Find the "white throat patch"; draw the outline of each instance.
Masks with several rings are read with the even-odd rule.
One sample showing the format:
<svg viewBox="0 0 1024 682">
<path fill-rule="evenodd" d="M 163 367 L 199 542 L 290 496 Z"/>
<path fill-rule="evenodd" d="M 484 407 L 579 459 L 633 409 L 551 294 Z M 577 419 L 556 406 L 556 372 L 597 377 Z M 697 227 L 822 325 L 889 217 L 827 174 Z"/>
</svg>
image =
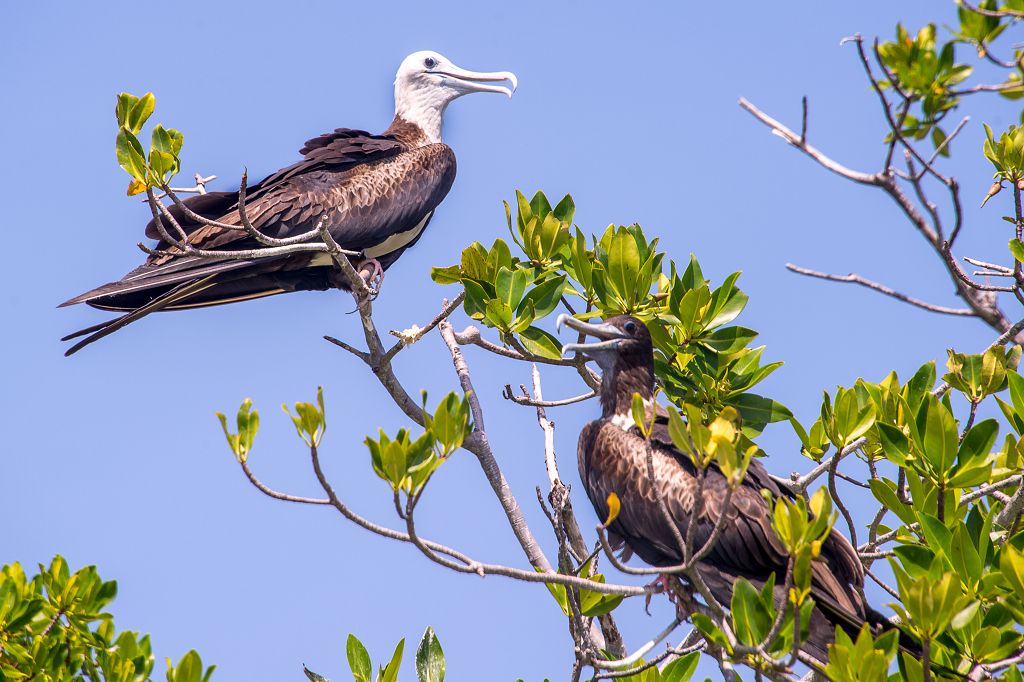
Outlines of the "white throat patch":
<svg viewBox="0 0 1024 682">
<path fill-rule="evenodd" d="M 625 413 L 616 413 L 611 417 L 610 422 L 612 425 L 625 431 L 629 431 L 637 425 L 631 412 Z M 648 419 L 651 417 L 652 411 L 655 407 L 653 401 L 649 400 L 643 400 L 644 411 Z"/>
<path fill-rule="evenodd" d="M 422 130 L 427 139 L 427 144 L 433 144 L 440 143 L 443 120 L 443 115 L 447 106 L 453 98 L 450 93 L 439 87 L 404 87 L 396 82 L 395 95 L 396 115 L 408 122 L 417 126 Z"/>
</svg>

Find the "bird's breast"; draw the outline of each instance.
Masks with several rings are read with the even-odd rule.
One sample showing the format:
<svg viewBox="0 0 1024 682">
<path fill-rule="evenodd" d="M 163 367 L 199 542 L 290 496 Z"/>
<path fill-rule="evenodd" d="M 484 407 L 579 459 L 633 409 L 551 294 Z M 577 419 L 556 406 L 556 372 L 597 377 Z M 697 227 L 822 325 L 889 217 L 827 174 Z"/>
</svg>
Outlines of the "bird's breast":
<svg viewBox="0 0 1024 682">
<path fill-rule="evenodd" d="M 659 491 L 674 507 L 689 511 L 693 509 L 696 490 L 696 481 L 674 457 L 657 446 L 652 446 L 653 483 L 649 474 L 647 463 L 647 443 L 633 432 L 623 429 L 622 425 L 609 420 L 602 425 L 592 446 L 593 450 L 590 454 L 591 466 L 595 473 L 605 478 L 607 486 L 619 496 L 622 503 L 646 504 L 656 504 Z"/>
</svg>

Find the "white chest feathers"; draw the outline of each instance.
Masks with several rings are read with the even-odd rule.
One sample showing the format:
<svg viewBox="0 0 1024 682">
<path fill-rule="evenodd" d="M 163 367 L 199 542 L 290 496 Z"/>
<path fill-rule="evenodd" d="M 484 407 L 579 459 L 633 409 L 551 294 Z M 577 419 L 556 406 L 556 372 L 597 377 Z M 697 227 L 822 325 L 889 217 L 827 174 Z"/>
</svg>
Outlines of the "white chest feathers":
<svg viewBox="0 0 1024 682">
<path fill-rule="evenodd" d="M 614 426 L 625 431 L 629 431 L 637 425 L 631 412 L 621 413 L 621 412 L 613 415 L 609 422 Z M 644 400 L 643 402 L 645 417 L 649 422 L 654 416 L 653 411 L 655 408 L 653 401 L 649 400 Z"/>
</svg>

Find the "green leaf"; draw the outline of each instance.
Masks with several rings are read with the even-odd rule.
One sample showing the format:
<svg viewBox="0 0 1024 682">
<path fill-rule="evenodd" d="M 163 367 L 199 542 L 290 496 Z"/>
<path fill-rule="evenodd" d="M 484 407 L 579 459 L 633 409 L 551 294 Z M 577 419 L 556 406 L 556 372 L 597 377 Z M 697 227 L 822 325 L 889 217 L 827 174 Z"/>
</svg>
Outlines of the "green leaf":
<svg viewBox="0 0 1024 682">
<path fill-rule="evenodd" d="M 886 458 L 899 466 L 906 466 L 907 459 L 910 455 L 910 441 L 900 428 L 883 422 L 877 422 L 877 431 L 879 435 L 879 440 Z"/>
<path fill-rule="evenodd" d="M 371 682 L 372 674 L 372 664 L 368 653 L 365 647 L 357 637 L 353 634 L 349 634 L 346 643 L 346 653 L 348 662 L 353 675 L 356 682 Z"/>
<path fill-rule="evenodd" d="M 189 650 L 174 668 L 174 678 L 173 682 L 201 682 L 203 675 L 203 669 L 201 660 L 199 654 L 194 650 Z"/>
<path fill-rule="evenodd" d="M 944 478 L 955 460 L 958 447 L 958 434 L 955 421 L 949 410 L 933 395 L 929 394 L 921 404 L 916 421 L 923 440 L 922 444 L 926 458 L 930 462 L 938 476 Z"/>
<path fill-rule="evenodd" d="M 116 143 L 116 153 L 119 166 L 136 180 L 142 183 L 146 183 L 147 177 L 147 165 L 142 146 L 133 133 L 123 127 L 118 132 Z"/>
<path fill-rule="evenodd" d="M 555 207 L 552 211 L 555 217 L 561 222 L 567 224 L 571 224 L 573 220 L 575 211 L 575 205 L 571 195 L 566 194 Z"/>
<path fill-rule="evenodd" d="M 534 319 L 540 319 L 551 313 L 557 306 L 563 293 L 567 280 L 565 276 L 561 276 L 549 279 L 543 282 L 527 292 L 520 305 L 520 310 L 528 303 L 532 303 L 534 310 Z"/>
<path fill-rule="evenodd" d="M 620 604 L 625 596 L 606 594 L 584 588 L 580 588 L 580 610 L 583 615 L 587 617 L 598 617 L 614 611 Z M 601 583 L 605 582 L 604 576 L 600 574 L 596 574 L 590 578 Z"/>
<path fill-rule="evenodd" d="M 527 351 L 535 355 L 551 359 L 560 359 L 562 355 L 562 347 L 558 339 L 549 333 L 537 327 L 532 326 L 519 332 L 519 337 Z"/>
<path fill-rule="evenodd" d="M 741 578 L 733 584 L 733 593 L 730 607 L 735 633 L 740 642 L 749 646 L 753 646 L 761 642 L 768 633 L 771 627 L 773 618 L 764 605 L 757 590 L 745 578 Z"/>
<path fill-rule="evenodd" d="M 916 516 L 911 506 L 900 501 L 895 491 L 895 484 L 888 480 L 884 481 L 880 479 L 872 479 L 869 481 L 871 490 L 876 499 L 883 504 L 884 507 L 895 513 L 902 522 L 909 525 L 916 522 Z"/>
<path fill-rule="evenodd" d="M 952 544 L 952 534 L 946 526 L 934 516 L 923 512 L 918 512 L 921 529 L 929 545 L 932 549 L 941 550 L 948 558 L 952 552 L 951 548 Z"/>
<path fill-rule="evenodd" d="M 661 670 L 661 682 L 687 682 L 693 675 L 696 670 L 700 656 L 700 652 L 695 651 L 684 655 L 672 661 Z"/>
<path fill-rule="evenodd" d="M 123 125 L 130 131 L 136 135 L 140 132 L 145 123 L 154 111 L 155 105 L 155 96 L 150 92 L 148 92 L 136 101 L 126 115 Z"/>
<path fill-rule="evenodd" d="M 611 241 L 608 256 L 608 275 L 613 286 L 619 295 L 626 301 L 632 298 L 641 264 L 639 250 L 633 237 L 623 229 L 616 232 Z"/>
<path fill-rule="evenodd" d="M 443 285 L 459 283 L 461 280 L 461 268 L 456 265 L 445 267 L 432 267 L 430 275 L 432 280 L 436 283 Z"/>
<path fill-rule="evenodd" d="M 419 682 L 443 682 L 445 676 L 446 664 L 444 654 L 438 639 L 432 628 L 428 626 L 417 648 L 415 664 Z"/>
<path fill-rule="evenodd" d="M 648 415 L 648 409 L 642 397 L 639 393 L 634 393 L 632 397 L 631 407 L 632 417 L 636 426 L 641 432 L 645 438 L 648 436 L 653 425 L 653 414 Z"/>
<path fill-rule="evenodd" d="M 1016 549 L 1013 545 L 1008 543 L 1001 548 L 999 563 L 1000 570 L 1004 577 L 1016 593 L 1018 599 L 1024 600 L 1024 553 Z"/>
<path fill-rule="evenodd" d="M 303 664 L 303 671 L 307 678 L 313 682 L 330 682 L 329 679 L 314 672 L 310 670 Z"/>
<path fill-rule="evenodd" d="M 398 643 L 390 661 L 384 669 L 382 678 L 383 682 L 396 682 L 398 676 L 398 672 L 401 665 L 404 646 L 404 638 Z"/>
<path fill-rule="evenodd" d="M 967 527 L 961 522 L 953 533 L 950 547 L 951 551 L 948 557 L 962 582 L 967 584 L 968 580 L 979 581 L 984 567 L 983 561 L 970 537 Z"/>
<path fill-rule="evenodd" d="M 1014 238 L 1009 241 L 1009 249 L 1015 260 L 1018 262 L 1024 263 L 1024 243 Z"/>
<path fill-rule="evenodd" d="M 469 421 L 469 410 L 468 401 L 465 397 L 461 398 L 453 392 L 449 392 L 440 402 L 434 413 L 429 429 L 432 434 L 443 447 L 444 454 L 448 454 L 460 447 L 468 431 Z"/>
<path fill-rule="evenodd" d="M 117 96 L 117 101 L 115 110 L 118 126 L 120 127 L 125 125 L 127 121 L 128 115 L 132 108 L 139 100 L 139 98 L 129 93 L 123 92 Z"/>
<path fill-rule="evenodd" d="M 715 331 L 710 336 L 703 340 L 704 344 L 723 355 L 730 355 L 741 350 L 757 337 L 758 333 L 752 330 L 741 327 L 727 327 Z"/>
<path fill-rule="evenodd" d="M 749 423 L 759 424 L 772 423 L 793 418 L 791 411 L 779 402 L 753 393 L 745 393 L 730 399 L 728 403 L 735 406 L 739 410 L 745 425 Z"/>
</svg>

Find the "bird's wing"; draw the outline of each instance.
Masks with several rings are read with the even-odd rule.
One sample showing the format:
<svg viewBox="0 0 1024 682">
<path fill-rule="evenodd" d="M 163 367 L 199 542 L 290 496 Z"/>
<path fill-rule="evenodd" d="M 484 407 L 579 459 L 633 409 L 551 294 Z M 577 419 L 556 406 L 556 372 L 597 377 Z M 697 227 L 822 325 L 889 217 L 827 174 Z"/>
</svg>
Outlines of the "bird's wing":
<svg viewBox="0 0 1024 682">
<path fill-rule="evenodd" d="M 246 203 L 246 213 L 255 228 L 272 237 L 285 238 L 314 229 L 322 215 L 328 214 L 327 230 L 343 248 L 367 252 L 369 258 L 406 248 L 417 239 L 437 206 L 447 194 L 454 180 L 456 169 L 455 154 L 444 144 L 434 144 L 394 154 L 383 163 L 384 158 L 343 168 L 324 165 L 319 169 L 289 175 Z M 209 226 L 197 228 L 190 236 L 189 242 L 197 248 L 212 249 L 252 248 L 258 245 L 242 231 Z M 239 212 L 235 209 L 218 220 L 231 225 L 240 225 Z M 150 265 L 159 265 L 171 261 L 171 256 L 150 258 Z"/>
<path fill-rule="evenodd" d="M 724 504 L 728 485 L 725 477 L 714 463 L 708 470 L 703 491 L 704 509 L 697 521 L 694 546 L 700 547 L 710 536 L 720 517 L 725 516 L 725 527 L 706 560 L 737 575 L 778 572 L 780 579 L 788 564 L 788 553 L 772 528 L 772 509 L 761 494 L 766 490 L 774 500 L 789 494 L 778 486 L 758 458 L 750 462 L 743 484 L 734 491 L 728 508 Z M 855 587 L 863 584 L 863 571 L 851 544 L 837 531 L 833 531 L 823 544 L 821 557 L 812 564 L 812 595 L 827 610 L 845 619 L 863 619 L 864 603 Z M 652 435 L 652 441 L 673 457 L 680 467 L 695 473 L 691 460 L 674 447 L 665 424 L 657 420 Z"/>
<path fill-rule="evenodd" d="M 438 204 L 444 199 L 455 177 L 455 156 L 446 145 L 436 144 L 402 152 L 397 141 L 356 131 L 340 130 L 305 143 L 305 160 L 260 182 L 247 201 L 247 212 L 253 225 L 271 236 L 286 237 L 313 229 L 323 212 L 330 211 L 329 230 L 344 248 L 370 251 L 371 258 L 389 252 L 391 258 L 416 240 Z M 116 295 L 166 287 L 224 270 L 264 270 L 265 260 L 211 260 L 177 255 L 153 256 L 123 278 L 70 299 L 63 306 L 102 298 L 116 307 Z M 186 222 L 181 226 L 189 232 L 189 242 L 197 248 L 212 250 L 256 248 L 260 246 L 244 232 Z M 190 198 L 184 203 L 200 214 L 231 225 L 241 225 L 237 209 L 237 194 L 211 193 Z M 295 265 L 277 264 L 272 269 L 287 268 L 306 265 L 311 261 L 307 253 Z M 157 246 L 172 253 L 177 250 L 161 241 Z M 170 210 L 184 220 L 184 216 L 175 205 Z M 226 206 L 230 208 L 226 214 L 217 214 Z"/>
<path fill-rule="evenodd" d="M 369 134 L 365 131 L 344 128 L 340 128 L 307 141 L 299 152 L 304 156 L 302 160 L 278 171 L 247 188 L 247 204 L 278 189 L 290 179 L 308 173 L 324 170 L 340 171 L 363 164 L 395 156 L 404 150 L 404 146 L 393 137 Z M 230 192 L 213 192 L 188 198 L 183 201 L 187 208 L 203 217 L 220 222 L 234 211 L 237 217 L 238 191 Z M 176 204 L 168 207 L 172 215 L 187 234 L 191 234 L 204 225 L 187 217 Z M 152 239 L 162 240 L 154 218 L 146 226 L 146 236 Z M 164 224 L 170 233 L 171 226 Z M 236 236 L 245 237 L 244 232 Z M 159 248 L 168 246 L 164 242 Z"/>
</svg>

